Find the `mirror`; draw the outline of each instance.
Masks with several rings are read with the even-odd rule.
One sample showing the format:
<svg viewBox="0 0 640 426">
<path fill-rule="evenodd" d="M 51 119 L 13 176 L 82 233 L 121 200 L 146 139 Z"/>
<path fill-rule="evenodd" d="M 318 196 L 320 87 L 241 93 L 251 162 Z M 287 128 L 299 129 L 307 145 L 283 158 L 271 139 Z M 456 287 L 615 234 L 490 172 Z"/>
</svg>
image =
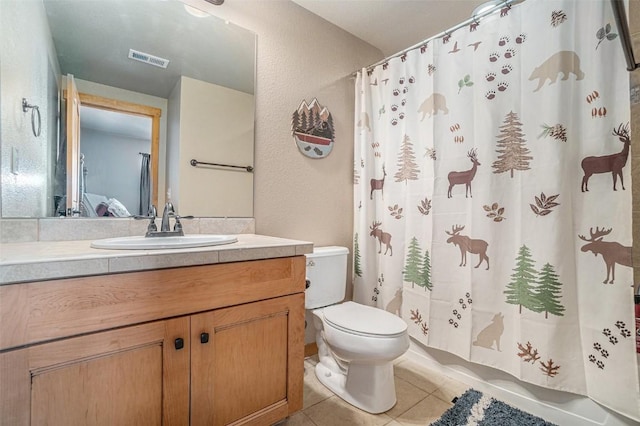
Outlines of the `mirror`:
<svg viewBox="0 0 640 426">
<path fill-rule="evenodd" d="M 131 175 L 127 182 L 139 190 L 145 152 L 150 154 L 150 201 L 162 204 L 170 198 L 181 215 L 247 217 L 253 216 L 253 174 L 242 169 L 206 165 L 211 164 L 253 166 L 254 87 L 256 35 L 251 32 L 175 0 L 1 0 L 0 5 L 0 138 L 1 159 L 0 208 L 3 217 L 46 217 L 68 212 L 55 206 L 66 203 L 67 186 L 80 193 L 76 197 L 81 205 L 86 193 L 91 199 L 107 201 L 126 197 L 112 187 L 121 175 Z M 103 99 L 102 104 L 93 107 L 112 112 L 115 104 L 136 105 L 159 111 L 157 153 L 150 142 L 149 149 L 107 147 L 106 137 L 99 150 L 88 141 L 84 153 L 82 137 L 95 131 L 81 124 L 79 149 L 74 158 L 72 174 L 67 169 L 68 143 L 66 101 L 67 75 L 73 75 L 81 99 Z M 127 155 L 110 167 L 105 166 L 100 155 Z M 126 201 L 131 214 L 139 214 L 139 203 Z M 22 111 L 23 98 L 35 108 Z M 136 170 L 121 171 L 125 164 L 131 164 Z M 113 135 L 120 135 L 124 130 L 107 130 Z M 81 207 L 71 213 L 86 216 Z M 69 175 L 75 175 L 74 182 L 66 182 Z M 99 182 L 103 177 L 112 182 Z"/>
</svg>

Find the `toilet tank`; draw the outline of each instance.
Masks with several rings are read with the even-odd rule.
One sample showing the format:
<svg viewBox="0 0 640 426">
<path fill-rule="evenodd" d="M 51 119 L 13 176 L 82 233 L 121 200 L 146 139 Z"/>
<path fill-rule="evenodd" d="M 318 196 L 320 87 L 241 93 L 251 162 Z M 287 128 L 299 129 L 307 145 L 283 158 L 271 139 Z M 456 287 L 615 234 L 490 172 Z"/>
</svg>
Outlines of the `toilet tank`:
<svg viewBox="0 0 640 426">
<path fill-rule="evenodd" d="M 349 252 L 345 247 L 330 246 L 328 247 L 315 247 L 313 253 L 306 254 L 306 276 L 310 283 L 309 287 L 305 290 L 305 309 L 313 309 L 323 307 L 343 301 L 346 291 L 347 259 Z"/>
</svg>

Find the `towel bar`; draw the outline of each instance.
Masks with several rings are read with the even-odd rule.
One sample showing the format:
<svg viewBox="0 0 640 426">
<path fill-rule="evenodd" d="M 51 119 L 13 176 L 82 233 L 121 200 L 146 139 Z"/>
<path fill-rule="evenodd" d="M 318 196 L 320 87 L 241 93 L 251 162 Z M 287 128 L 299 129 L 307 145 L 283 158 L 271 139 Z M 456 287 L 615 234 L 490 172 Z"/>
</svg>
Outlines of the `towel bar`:
<svg viewBox="0 0 640 426">
<path fill-rule="evenodd" d="M 226 167 L 230 168 L 243 169 L 247 171 L 248 172 L 253 172 L 254 168 L 251 166 L 243 166 L 231 165 L 215 163 L 203 162 L 193 159 L 191 161 L 190 159 L 190 164 L 194 167 L 196 167 L 200 165 L 204 165 L 220 167 Z"/>
</svg>

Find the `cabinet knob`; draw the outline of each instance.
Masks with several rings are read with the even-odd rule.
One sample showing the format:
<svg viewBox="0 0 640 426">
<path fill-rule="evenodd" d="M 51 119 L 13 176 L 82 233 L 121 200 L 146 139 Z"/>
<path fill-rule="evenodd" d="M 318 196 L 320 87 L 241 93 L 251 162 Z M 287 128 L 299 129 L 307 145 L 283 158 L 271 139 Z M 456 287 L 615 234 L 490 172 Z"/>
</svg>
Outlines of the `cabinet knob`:
<svg viewBox="0 0 640 426">
<path fill-rule="evenodd" d="M 203 344 L 205 344 L 209 342 L 209 333 L 204 332 L 200 334 L 200 342 Z"/>
<path fill-rule="evenodd" d="M 180 350 L 184 348 L 184 340 L 181 338 L 176 338 L 174 342 L 175 348 L 176 350 Z"/>
<path fill-rule="evenodd" d="M 311 283 L 309 279 L 306 279 L 305 284 L 305 288 L 308 289 L 310 287 Z"/>
</svg>

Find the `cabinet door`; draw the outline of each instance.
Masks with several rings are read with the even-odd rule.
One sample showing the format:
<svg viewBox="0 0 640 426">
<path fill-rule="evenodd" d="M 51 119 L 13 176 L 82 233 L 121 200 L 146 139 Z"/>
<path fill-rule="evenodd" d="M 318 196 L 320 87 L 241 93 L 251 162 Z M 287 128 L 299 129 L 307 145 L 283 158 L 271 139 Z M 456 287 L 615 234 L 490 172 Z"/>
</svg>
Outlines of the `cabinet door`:
<svg viewBox="0 0 640 426">
<path fill-rule="evenodd" d="M 192 362 L 191 367 L 191 422 L 192 426 L 205 425 L 250 424 L 271 424 L 302 408 L 304 341 L 304 294 L 292 295 L 208 312 L 191 317 Z"/>
<path fill-rule="evenodd" d="M 150 425 L 187 425 L 189 418 L 189 317 L 183 317 L 47 343 L 0 354 L 0 424 L 5 425 Z M 183 339 L 183 349 L 176 349 L 175 339 Z"/>
</svg>

